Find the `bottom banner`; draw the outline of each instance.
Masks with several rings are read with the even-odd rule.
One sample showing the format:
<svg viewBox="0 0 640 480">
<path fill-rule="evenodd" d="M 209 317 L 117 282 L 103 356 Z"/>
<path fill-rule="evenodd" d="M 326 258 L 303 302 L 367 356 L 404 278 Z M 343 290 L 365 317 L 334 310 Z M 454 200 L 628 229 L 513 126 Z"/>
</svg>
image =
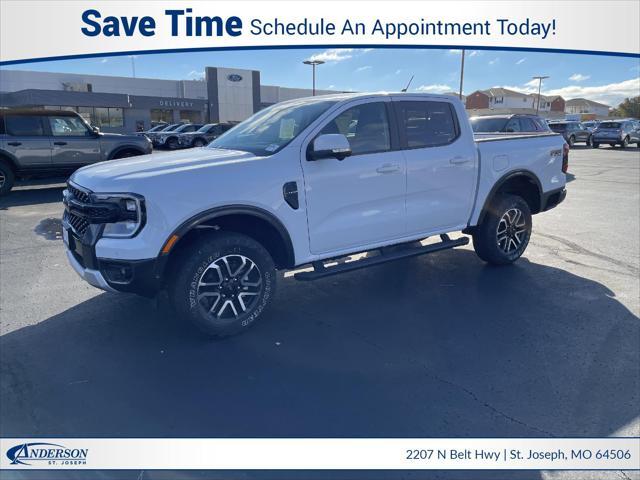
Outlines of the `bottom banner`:
<svg viewBox="0 0 640 480">
<path fill-rule="evenodd" d="M 640 439 L 636 437 L 584 439 L 556 438 L 426 439 L 158 439 L 104 439 L 60 438 L 30 439 L 6 438 L 0 439 L 2 454 L 0 468 L 7 469 L 165 469 L 234 470 L 257 469 L 271 470 L 300 469 L 312 470 L 327 469 L 458 469 L 605 470 L 637 470 L 640 465 Z"/>
</svg>

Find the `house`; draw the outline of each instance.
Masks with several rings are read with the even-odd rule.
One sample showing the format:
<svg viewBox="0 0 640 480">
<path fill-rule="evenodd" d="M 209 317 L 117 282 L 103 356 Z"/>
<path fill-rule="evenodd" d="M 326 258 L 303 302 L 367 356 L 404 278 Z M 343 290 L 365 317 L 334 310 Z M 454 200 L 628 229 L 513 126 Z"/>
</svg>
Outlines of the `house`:
<svg viewBox="0 0 640 480">
<path fill-rule="evenodd" d="M 589 114 L 593 115 L 597 118 L 604 118 L 608 116 L 611 107 L 601 103 L 582 98 L 577 98 L 566 101 L 565 108 L 565 113 L 571 115 Z"/>
<path fill-rule="evenodd" d="M 477 115 L 502 114 L 535 114 L 538 94 L 528 94 L 500 87 L 488 89 L 476 91 L 467 96 L 466 103 L 466 108 L 470 116 Z M 559 96 L 548 96 L 540 95 L 540 107 L 538 114 L 545 117 L 558 118 L 564 116 L 564 99 Z"/>
</svg>

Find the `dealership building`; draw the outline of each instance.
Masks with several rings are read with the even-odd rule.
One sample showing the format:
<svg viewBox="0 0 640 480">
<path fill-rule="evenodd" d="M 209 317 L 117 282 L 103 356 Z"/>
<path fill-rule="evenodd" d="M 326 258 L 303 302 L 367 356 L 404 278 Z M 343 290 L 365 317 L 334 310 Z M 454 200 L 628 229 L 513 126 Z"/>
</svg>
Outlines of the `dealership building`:
<svg viewBox="0 0 640 480">
<path fill-rule="evenodd" d="M 241 121 L 263 108 L 281 101 L 313 95 L 312 90 L 274 86 L 261 85 L 260 71 L 217 67 L 206 67 L 204 80 L 170 80 L 14 70 L 0 69 L 0 108 L 36 108 L 74 110 L 103 131 L 121 133 L 145 130 L 158 122 L 176 123 L 182 121 L 194 123 L 208 123 Z M 317 94 L 336 93 L 327 91 L 316 91 Z"/>
</svg>

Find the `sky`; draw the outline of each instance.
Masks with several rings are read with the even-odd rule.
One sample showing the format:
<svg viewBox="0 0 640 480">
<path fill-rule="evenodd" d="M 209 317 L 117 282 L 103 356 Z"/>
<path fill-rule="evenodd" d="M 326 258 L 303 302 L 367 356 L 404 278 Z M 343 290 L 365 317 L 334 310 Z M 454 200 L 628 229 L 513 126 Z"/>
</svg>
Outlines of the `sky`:
<svg viewBox="0 0 640 480">
<path fill-rule="evenodd" d="M 414 75 L 409 91 L 438 93 L 459 90 L 461 50 L 437 49 L 398 49 L 394 48 L 336 49 L 308 49 L 193 52 L 128 56 L 66 60 L 15 65 L 1 68 L 9 69 L 128 76 L 132 76 L 132 59 L 138 77 L 172 79 L 203 79 L 205 65 L 261 70 L 261 84 L 303 88 L 311 88 L 311 67 L 301 63 L 307 59 L 318 59 L 327 62 L 317 68 L 317 88 L 354 91 L 400 91 Z M 504 87 L 524 92 L 537 92 L 537 81 L 532 81 L 532 76 L 545 75 L 551 77 L 543 82 L 542 94 L 561 95 L 566 99 L 582 97 L 616 107 L 624 98 L 640 95 L 640 58 L 557 53 L 479 50 L 466 50 L 464 92 L 468 94 L 476 90 L 494 87 Z"/>
</svg>

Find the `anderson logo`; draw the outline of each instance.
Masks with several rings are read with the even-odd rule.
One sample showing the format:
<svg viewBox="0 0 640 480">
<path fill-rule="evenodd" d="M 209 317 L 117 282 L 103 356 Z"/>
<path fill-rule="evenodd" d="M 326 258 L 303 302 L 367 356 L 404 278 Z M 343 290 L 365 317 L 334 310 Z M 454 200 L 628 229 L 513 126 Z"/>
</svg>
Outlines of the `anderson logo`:
<svg viewBox="0 0 640 480">
<path fill-rule="evenodd" d="M 60 445 L 48 443 L 24 443 L 13 447 L 8 450 L 6 454 L 12 465 L 31 465 L 31 462 L 47 462 L 48 465 L 82 465 L 86 464 L 88 449 L 71 449 Z"/>
</svg>

